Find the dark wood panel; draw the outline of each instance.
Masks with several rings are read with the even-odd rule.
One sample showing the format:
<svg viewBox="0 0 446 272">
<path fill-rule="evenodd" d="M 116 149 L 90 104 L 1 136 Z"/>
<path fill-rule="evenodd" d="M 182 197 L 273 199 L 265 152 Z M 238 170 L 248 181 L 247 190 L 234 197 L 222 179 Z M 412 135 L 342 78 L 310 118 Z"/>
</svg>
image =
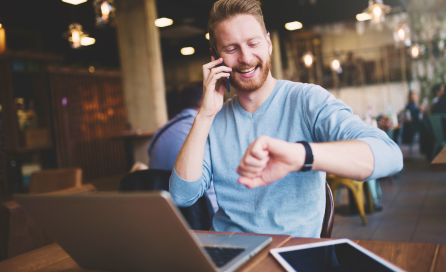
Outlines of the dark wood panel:
<svg viewBox="0 0 446 272">
<path fill-rule="evenodd" d="M 89 180 L 123 173 L 127 171 L 127 163 L 125 152 L 124 138 L 119 138 L 126 129 L 126 120 L 121 78 L 119 73 L 113 73 L 101 72 L 90 74 L 80 71 L 71 71 L 67 69 L 58 70 L 53 68 L 49 73 L 50 86 L 53 105 L 53 116 L 59 167 L 65 167 L 74 166 L 83 168 L 84 179 Z"/>
<path fill-rule="evenodd" d="M 431 171 L 446 171 L 446 147 L 444 147 L 441 151 L 435 158 L 431 163 Z"/>
</svg>

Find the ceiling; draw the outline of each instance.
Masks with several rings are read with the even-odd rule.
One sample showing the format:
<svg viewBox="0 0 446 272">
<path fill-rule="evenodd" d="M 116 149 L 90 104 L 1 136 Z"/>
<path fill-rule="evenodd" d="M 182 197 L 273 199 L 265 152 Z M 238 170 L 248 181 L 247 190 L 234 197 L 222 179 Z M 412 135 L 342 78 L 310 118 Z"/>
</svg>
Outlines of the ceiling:
<svg viewBox="0 0 446 272">
<path fill-rule="evenodd" d="M 60 0 L 0 0 L 0 22 L 6 27 L 16 28 L 40 32 L 42 36 L 44 50 L 64 55 L 66 64 L 73 64 L 81 66 L 93 65 L 114 68 L 119 67 L 119 59 L 115 29 L 97 29 L 94 25 L 95 14 L 92 5 L 93 0 L 76 6 L 64 3 Z M 206 33 L 206 26 L 209 12 L 215 0 L 157 0 L 158 16 L 172 18 L 175 24 L 160 30 L 163 37 L 167 37 L 164 32 L 170 32 L 169 38 L 162 38 L 163 59 L 186 58 L 180 54 L 180 48 L 187 46 L 194 46 L 197 55 L 207 55 L 209 46 L 208 42 L 202 33 Z M 355 21 L 355 15 L 367 7 L 369 0 L 316 0 L 316 4 L 310 4 L 315 0 L 261 0 L 266 25 L 268 30 L 276 30 L 285 34 L 284 24 L 291 21 L 299 21 L 303 23 L 304 27 L 342 21 Z M 96 39 L 96 44 L 76 50 L 70 48 L 68 42 L 62 38 L 62 33 L 68 29 L 68 25 L 73 22 L 79 22 L 90 35 Z M 175 38 L 175 28 L 180 27 L 184 29 L 190 29 L 198 34 L 194 36 Z M 384 3 L 393 7 L 402 6 L 406 0 L 384 0 Z"/>
</svg>

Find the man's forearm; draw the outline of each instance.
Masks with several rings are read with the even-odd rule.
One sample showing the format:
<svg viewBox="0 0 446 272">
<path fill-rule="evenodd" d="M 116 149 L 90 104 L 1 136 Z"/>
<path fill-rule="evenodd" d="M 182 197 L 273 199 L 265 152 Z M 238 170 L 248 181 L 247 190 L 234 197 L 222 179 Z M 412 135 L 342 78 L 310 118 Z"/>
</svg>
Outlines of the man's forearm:
<svg viewBox="0 0 446 272">
<path fill-rule="evenodd" d="M 310 143 L 314 157 L 313 170 L 325 172 L 356 180 L 363 180 L 370 176 L 374 169 L 374 158 L 372 150 L 367 143 L 359 140 L 345 140 L 347 141 L 342 141 L 319 143 Z"/>
<path fill-rule="evenodd" d="M 176 160 L 175 165 L 175 169 L 178 175 L 183 179 L 189 181 L 194 181 L 199 179 L 202 173 L 204 152 L 205 147 L 207 138 L 214 118 L 203 117 L 199 114 L 197 114 L 189 134 L 181 148 Z"/>
</svg>

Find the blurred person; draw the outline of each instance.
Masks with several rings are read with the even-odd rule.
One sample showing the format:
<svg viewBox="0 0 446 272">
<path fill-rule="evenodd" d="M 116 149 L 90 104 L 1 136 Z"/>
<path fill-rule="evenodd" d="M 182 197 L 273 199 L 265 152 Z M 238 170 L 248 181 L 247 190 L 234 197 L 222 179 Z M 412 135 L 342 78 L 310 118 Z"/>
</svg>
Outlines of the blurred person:
<svg viewBox="0 0 446 272">
<path fill-rule="evenodd" d="M 414 92 L 415 91 L 410 91 L 408 97 L 408 102 L 405 108 L 405 115 L 402 136 L 402 143 L 410 145 L 410 154 L 412 150 L 413 141 L 414 143 L 415 136 L 419 132 L 422 118 L 422 111 L 418 104 L 419 98 L 418 93 Z"/>
<path fill-rule="evenodd" d="M 175 161 L 180 149 L 188 134 L 192 126 L 194 119 L 197 114 L 201 104 L 203 92 L 203 82 L 193 82 L 186 85 L 181 91 L 178 96 L 178 105 L 182 111 L 156 132 L 149 146 L 148 153 L 150 158 L 149 165 L 149 169 L 159 169 L 172 171 L 174 167 Z M 213 187 L 211 185 L 207 193 L 215 212 L 218 208 Z"/>
<path fill-rule="evenodd" d="M 271 54 L 273 49 L 269 34 L 266 30 L 259 0 L 218 0 L 212 7 L 208 24 L 211 50 L 217 50 L 221 57 L 203 65 L 203 100 L 190 132 L 178 155 L 170 181 L 170 193 L 178 206 L 191 206 L 206 190 L 213 179 L 219 207 L 213 221 L 213 230 L 220 231 L 283 234 L 301 237 L 319 237 L 325 212 L 325 194 L 326 172 L 358 180 L 370 180 L 394 174 L 402 168 L 402 154 L 397 145 L 382 131 L 364 123 L 358 116 L 354 116 L 349 107 L 319 86 L 274 79 L 271 74 Z M 223 104 L 227 76 L 238 94 Z"/>
<path fill-rule="evenodd" d="M 439 84 L 437 84 L 433 87 L 432 92 L 434 96 L 433 101 L 432 99 L 432 104 L 435 105 L 443 95 L 445 90 L 445 84 L 443 83 Z"/>
</svg>

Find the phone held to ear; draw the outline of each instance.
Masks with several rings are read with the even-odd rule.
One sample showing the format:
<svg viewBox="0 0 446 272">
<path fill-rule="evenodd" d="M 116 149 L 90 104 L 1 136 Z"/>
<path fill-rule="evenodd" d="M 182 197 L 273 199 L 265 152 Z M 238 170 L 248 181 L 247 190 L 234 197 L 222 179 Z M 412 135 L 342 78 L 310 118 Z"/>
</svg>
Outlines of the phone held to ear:
<svg viewBox="0 0 446 272">
<path fill-rule="evenodd" d="M 212 55 L 213 55 L 215 60 L 219 59 L 220 57 L 218 51 L 217 51 L 215 46 L 212 46 Z M 227 90 L 229 94 L 230 91 L 230 84 L 229 77 L 225 78 L 227 79 Z M 223 61 L 222 63 L 216 66 L 217 67 L 222 66 L 226 66 Z"/>
</svg>

